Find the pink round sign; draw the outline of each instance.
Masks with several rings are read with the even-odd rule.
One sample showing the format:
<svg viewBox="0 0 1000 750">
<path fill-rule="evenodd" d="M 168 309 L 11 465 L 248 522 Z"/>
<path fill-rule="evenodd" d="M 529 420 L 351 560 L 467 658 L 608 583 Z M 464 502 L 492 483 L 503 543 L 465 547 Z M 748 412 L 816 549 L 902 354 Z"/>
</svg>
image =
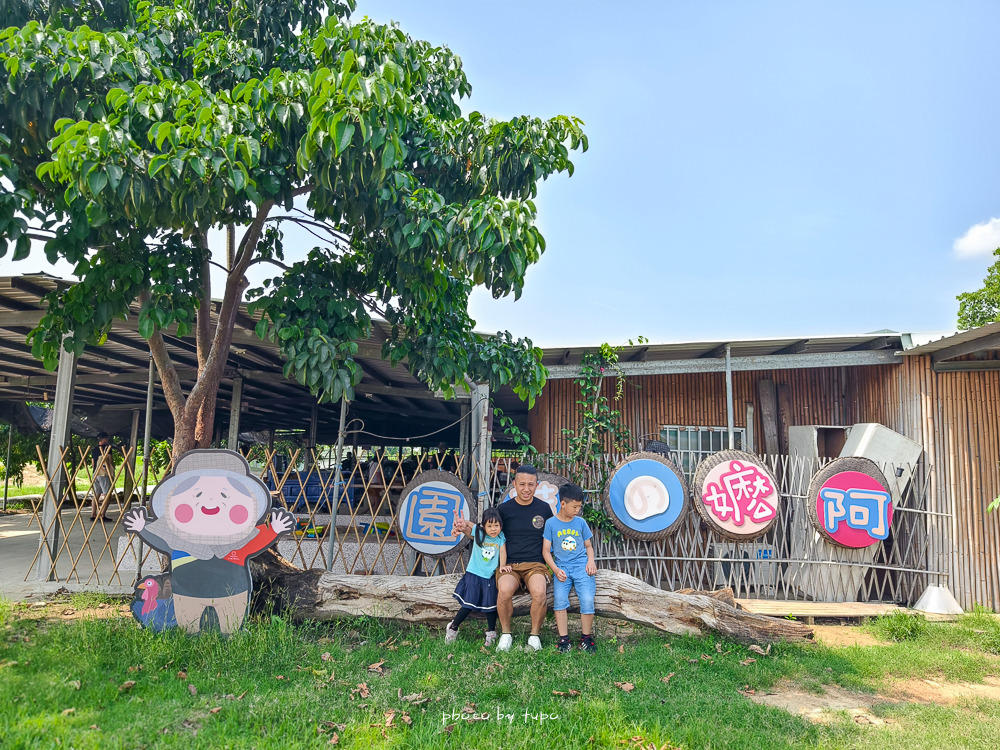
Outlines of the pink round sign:
<svg viewBox="0 0 1000 750">
<path fill-rule="evenodd" d="M 825 534 L 838 544 L 852 548 L 865 548 L 887 538 L 893 515 L 892 497 L 877 479 L 865 473 L 854 471 L 845 471 L 834 474 L 822 484 L 816 497 L 816 509 L 818 522 Z"/>
<path fill-rule="evenodd" d="M 712 522 L 722 530 L 734 536 L 753 537 L 765 530 L 775 518 L 779 501 L 779 495 L 768 473 L 749 461 L 730 460 L 721 462 L 709 471 L 701 486 L 701 502 Z"/>
</svg>

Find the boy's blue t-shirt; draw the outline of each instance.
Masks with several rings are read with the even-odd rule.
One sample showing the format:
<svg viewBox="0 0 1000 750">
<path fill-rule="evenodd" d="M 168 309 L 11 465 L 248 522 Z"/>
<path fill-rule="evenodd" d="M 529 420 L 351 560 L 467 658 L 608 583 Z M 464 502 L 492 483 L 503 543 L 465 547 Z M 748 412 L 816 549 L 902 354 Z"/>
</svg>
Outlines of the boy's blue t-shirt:
<svg viewBox="0 0 1000 750">
<path fill-rule="evenodd" d="M 493 576 L 499 564 L 500 554 L 500 547 L 505 544 L 505 538 L 502 532 L 496 537 L 484 536 L 482 547 L 475 542 L 478 525 L 473 528 L 473 547 L 469 562 L 466 568 L 467 571 L 484 578 L 489 578 Z"/>
<path fill-rule="evenodd" d="M 568 522 L 564 522 L 555 515 L 546 521 L 543 537 L 551 542 L 551 554 L 558 567 L 574 569 L 585 567 L 587 560 L 587 555 L 584 542 L 591 539 L 593 535 L 586 521 L 578 515 Z"/>
</svg>

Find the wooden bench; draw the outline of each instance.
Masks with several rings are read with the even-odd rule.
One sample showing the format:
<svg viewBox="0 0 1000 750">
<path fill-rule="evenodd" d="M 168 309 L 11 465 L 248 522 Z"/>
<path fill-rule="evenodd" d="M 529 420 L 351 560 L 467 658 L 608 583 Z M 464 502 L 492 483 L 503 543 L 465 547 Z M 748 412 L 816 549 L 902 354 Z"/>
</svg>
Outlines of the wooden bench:
<svg viewBox="0 0 1000 750">
<path fill-rule="evenodd" d="M 737 605 L 750 612 L 775 617 L 792 617 L 811 625 L 816 618 L 866 619 L 899 611 L 908 611 L 907 609 L 891 603 L 875 602 L 817 602 L 782 600 L 736 599 Z M 937 619 L 929 615 L 927 619 Z"/>
</svg>

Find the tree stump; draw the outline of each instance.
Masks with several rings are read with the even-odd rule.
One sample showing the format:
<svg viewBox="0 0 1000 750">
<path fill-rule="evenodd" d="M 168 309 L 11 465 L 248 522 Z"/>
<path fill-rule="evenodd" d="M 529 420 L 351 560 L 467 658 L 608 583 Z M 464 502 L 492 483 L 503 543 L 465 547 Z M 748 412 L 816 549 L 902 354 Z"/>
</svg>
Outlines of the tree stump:
<svg viewBox="0 0 1000 750">
<path fill-rule="evenodd" d="M 276 556 L 265 554 L 251 562 L 257 601 L 263 600 L 298 620 L 330 620 L 349 617 L 368 616 L 405 622 L 443 625 L 454 617 L 459 607 L 452 595 L 460 574 L 429 577 L 376 575 L 368 576 L 331 574 L 318 570 L 300 571 Z M 600 569 L 597 574 L 596 614 L 602 617 L 625 620 L 676 635 L 702 635 L 710 631 L 742 643 L 812 642 L 813 630 L 800 623 L 754 614 L 738 609 L 722 597 L 700 593 L 686 594 L 664 591 L 623 573 Z M 529 614 L 530 597 L 524 592 L 514 597 L 514 616 Z M 579 612 L 575 593 L 571 598 L 570 612 Z M 548 605 L 551 610 L 553 596 L 549 590 Z"/>
</svg>

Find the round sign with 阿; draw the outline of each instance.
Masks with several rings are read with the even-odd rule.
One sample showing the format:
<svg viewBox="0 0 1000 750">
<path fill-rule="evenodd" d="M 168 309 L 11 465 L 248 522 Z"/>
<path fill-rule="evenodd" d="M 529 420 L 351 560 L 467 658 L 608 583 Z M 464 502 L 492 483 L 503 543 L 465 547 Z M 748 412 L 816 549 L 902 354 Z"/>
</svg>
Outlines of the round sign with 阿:
<svg viewBox="0 0 1000 750">
<path fill-rule="evenodd" d="M 534 492 L 534 497 L 549 504 L 554 515 L 560 510 L 560 488 L 570 481 L 561 475 L 543 472 L 537 472 L 537 485 Z M 500 503 L 516 498 L 516 473 L 515 475 L 515 483 L 511 483 L 501 498 Z"/>
<path fill-rule="evenodd" d="M 736 542 L 754 540 L 768 531 L 776 520 L 780 497 L 777 481 L 771 471 L 759 457 L 743 451 L 727 450 L 712 455 L 702 461 L 695 472 L 693 502 L 699 513 L 709 526 L 722 537 Z"/>
<path fill-rule="evenodd" d="M 449 554 L 463 548 L 469 539 L 463 535 L 452 536 L 452 527 L 457 514 L 475 524 L 474 499 L 470 489 L 453 474 L 449 472 L 434 470 L 423 472 L 410 481 L 401 492 L 396 524 L 399 536 L 413 549 L 425 555 L 435 557 Z"/>
<path fill-rule="evenodd" d="M 617 465 L 609 481 L 604 500 L 606 510 L 616 528 L 624 535 L 632 539 L 650 541 L 664 538 L 675 532 L 680 525 L 687 508 L 688 487 L 683 474 L 677 465 L 662 455 L 648 452 L 638 452 L 628 456 Z"/>
<path fill-rule="evenodd" d="M 818 532 L 834 545 L 855 549 L 869 547 L 887 539 L 893 516 L 893 502 L 885 476 L 876 464 L 869 459 L 860 457 L 845 457 L 836 459 L 816 473 L 811 480 L 807 502 L 811 521 Z"/>
</svg>

